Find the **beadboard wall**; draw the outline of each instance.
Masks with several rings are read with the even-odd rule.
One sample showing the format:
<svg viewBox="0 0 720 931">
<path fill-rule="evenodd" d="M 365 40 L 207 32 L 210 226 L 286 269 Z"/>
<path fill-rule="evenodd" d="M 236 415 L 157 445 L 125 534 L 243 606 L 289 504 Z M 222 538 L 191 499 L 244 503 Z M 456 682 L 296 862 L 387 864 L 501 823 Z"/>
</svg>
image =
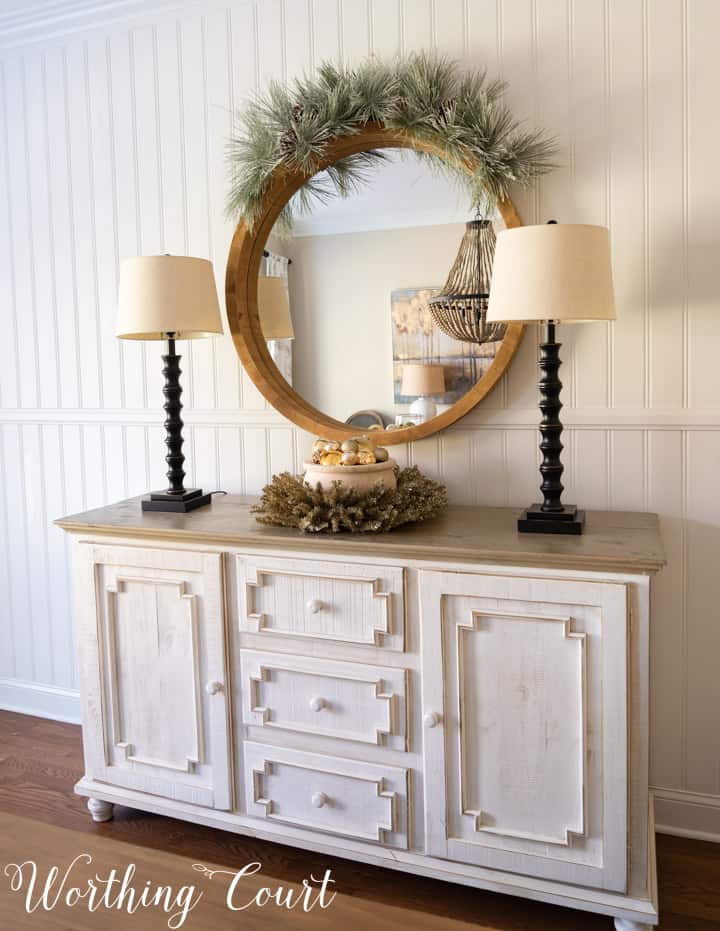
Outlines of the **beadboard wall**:
<svg viewBox="0 0 720 931">
<path fill-rule="evenodd" d="M 268 0 L 255 2 L 16 2 L 0 12 L 0 631 L 0 705 L 73 720 L 78 708 L 66 542 L 51 519 L 160 486 L 163 474 L 159 345 L 116 342 L 113 335 L 118 262 L 124 256 L 165 251 L 211 257 L 221 287 L 231 230 L 222 213 L 226 182 L 223 158 L 233 107 L 268 79 L 289 77 L 328 58 L 350 63 L 368 55 L 433 47 L 507 78 L 514 112 L 558 135 L 560 168 L 517 202 L 525 220 L 606 223 L 611 226 L 619 318 L 617 323 L 569 327 L 563 332 L 568 499 L 591 507 L 659 511 L 670 564 L 655 586 L 652 640 L 652 782 L 657 788 L 659 822 L 663 829 L 720 839 L 720 370 L 718 117 L 720 3 L 708 0 Z M 184 361 L 190 471 L 193 481 L 210 488 L 256 493 L 274 470 L 298 469 L 308 440 L 268 407 L 239 366 L 226 338 L 187 344 Z M 535 330 L 530 330 L 507 378 L 475 412 L 443 435 L 401 451 L 400 456 L 445 479 L 456 502 L 522 506 L 536 497 Z"/>
</svg>

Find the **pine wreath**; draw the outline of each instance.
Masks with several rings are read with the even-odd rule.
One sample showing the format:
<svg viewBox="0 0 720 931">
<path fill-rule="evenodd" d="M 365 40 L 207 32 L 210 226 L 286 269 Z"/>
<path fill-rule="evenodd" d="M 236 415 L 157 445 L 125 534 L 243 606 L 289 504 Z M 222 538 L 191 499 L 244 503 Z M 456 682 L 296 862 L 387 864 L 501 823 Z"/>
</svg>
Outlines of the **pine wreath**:
<svg viewBox="0 0 720 931">
<path fill-rule="evenodd" d="M 382 150 L 367 151 L 342 159 L 316 174 L 330 141 L 356 133 L 364 126 L 371 123 L 402 132 L 412 140 L 432 142 L 442 148 L 443 157 L 418 153 L 454 176 L 467 188 L 471 204 L 489 210 L 508 196 L 511 184 L 524 186 L 551 169 L 555 142 L 541 130 L 529 130 L 514 118 L 502 98 L 507 85 L 499 80 L 487 81 L 484 72 L 464 72 L 457 63 L 424 51 L 388 61 L 371 58 L 354 68 L 341 68 L 326 62 L 318 68 L 316 75 L 299 77 L 287 85 L 274 81 L 241 110 L 227 150 L 230 176 L 228 215 L 242 216 L 251 228 L 258 214 L 273 171 L 282 166 L 305 173 L 308 180 L 286 206 L 279 220 L 280 227 L 291 228 L 294 215 L 308 211 L 317 200 L 323 201 L 335 195 L 346 196 L 366 181 L 369 167 L 385 157 Z"/>
<path fill-rule="evenodd" d="M 407 523 L 419 522 L 438 515 L 448 506 L 447 493 L 444 486 L 424 476 L 416 466 L 397 471 L 397 489 L 389 490 L 380 481 L 369 491 L 359 493 L 341 482 L 334 482 L 331 490 L 323 490 L 319 483 L 314 489 L 301 478 L 287 472 L 273 476 L 272 481 L 264 487 L 259 504 L 252 509 L 260 523 L 277 526 L 293 527 L 309 533 L 365 532 L 386 532 Z"/>
</svg>

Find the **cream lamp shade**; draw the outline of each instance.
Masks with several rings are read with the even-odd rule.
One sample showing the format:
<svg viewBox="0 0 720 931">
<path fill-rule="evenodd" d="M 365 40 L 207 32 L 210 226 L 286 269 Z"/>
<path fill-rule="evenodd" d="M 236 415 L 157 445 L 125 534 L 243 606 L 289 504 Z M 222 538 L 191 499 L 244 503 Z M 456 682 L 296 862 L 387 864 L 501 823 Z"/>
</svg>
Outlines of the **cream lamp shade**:
<svg viewBox="0 0 720 931">
<path fill-rule="evenodd" d="M 425 397 L 443 393 L 445 389 L 444 366 L 437 364 L 415 363 L 408 363 L 403 366 L 401 393 L 406 396 Z"/>
<path fill-rule="evenodd" d="M 294 339 L 294 333 L 286 284 L 283 278 L 276 276 L 259 276 L 258 281 L 258 310 L 263 335 L 266 340 L 283 339 Z"/>
<path fill-rule="evenodd" d="M 486 322 L 517 321 L 527 322 L 542 321 L 582 322 L 597 320 L 612 320 L 616 318 L 611 267 L 609 233 L 606 227 L 592 225 L 547 223 L 514 228 L 499 232 L 494 259 Z"/>
<path fill-rule="evenodd" d="M 166 340 L 170 332 L 176 340 L 204 337 L 222 333 L 223 329 L 214 276 L 211 262 L 205 259 L 183 256 L 160 255 L 135 257 L 123 261 L 121 266 L 116 334 L 121 339 Z"/>
</svg>

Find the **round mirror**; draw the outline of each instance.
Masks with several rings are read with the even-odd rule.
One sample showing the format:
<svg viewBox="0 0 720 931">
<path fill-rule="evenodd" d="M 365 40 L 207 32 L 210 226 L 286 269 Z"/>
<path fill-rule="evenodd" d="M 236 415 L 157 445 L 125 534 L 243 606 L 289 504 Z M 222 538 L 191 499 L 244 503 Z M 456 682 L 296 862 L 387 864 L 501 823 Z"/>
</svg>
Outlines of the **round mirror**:
<svg viewBox="0 0 720 931">
<path fill-rule="evenodd" d="M 512 358 L 522 336 L 522 326 L 488 327 L 481 312 L 489 281 L 495 227 L 520 224 L 511 203 L 505 201 L 494 218 L 475 216 L 468 206 L 466 190 L 432 158 L 422 157 L 389 130 L 374 130 L 374 139 L 361 139 L 367 132 L 340 141 L 320 172 L 309 180 L 285 171 L 274 178 L 265 198 L 265 207 L 251 234 L 242 223 L 236 232 L 228 264 L 227 307 L 236 347 L 249 373 L 267 399 L 293 422 L 317 435 L 338 438 L 382 428 L 384 445 L 431 435 L 464 415 L 495 385 Z M 367 156 L 361 181 L 340 198 L 326 170 L 346 155 L 363 151 Z M 295 209 L 291 233 L 279 235 L 275 222 L 288 202 Z"/>
</svg>

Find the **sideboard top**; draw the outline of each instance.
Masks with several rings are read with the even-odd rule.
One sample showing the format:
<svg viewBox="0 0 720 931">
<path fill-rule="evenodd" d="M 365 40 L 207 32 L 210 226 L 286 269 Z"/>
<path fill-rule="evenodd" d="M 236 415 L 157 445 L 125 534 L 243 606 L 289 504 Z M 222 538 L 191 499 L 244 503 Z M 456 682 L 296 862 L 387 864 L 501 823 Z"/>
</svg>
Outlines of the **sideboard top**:
<svg viewBox="0 0 720 931">
<path fill-rule="evenodd" d="M 339 553 L 405 559 L 450 560 L 611 571 L 653 573 L 666 564 L 656 515 L 647 513 L 587 511 L 585 534 L 578 536 L 519 534 L 515 528 L 519 509 L 452 506 L 439 518 L 380 534 L 310 534 L 287 528 L 265 526 L 257 522 L 250 509 L 259 499 L 238 495 L 216 496 L 210 506 L 185 514 L 141 511 L 139 497 L 56 520 L 57 525 L 72 533 L 223 546 L 269 547 L 303 551 L 309 555 Z"/>
</svg>

